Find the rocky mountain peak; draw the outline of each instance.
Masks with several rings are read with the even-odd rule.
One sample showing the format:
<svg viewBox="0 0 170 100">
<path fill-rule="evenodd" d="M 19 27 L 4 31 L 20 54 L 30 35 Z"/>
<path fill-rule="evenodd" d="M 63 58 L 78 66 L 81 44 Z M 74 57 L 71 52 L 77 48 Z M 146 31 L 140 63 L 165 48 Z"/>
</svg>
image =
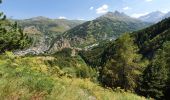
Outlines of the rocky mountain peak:
<svg viewBox="0 0 170 100">
<path fill-rule="evenodd" d="M 104 15 L 103 16 L 103 17 L 107 17 L 111 18 L 116 17 L 130 17 L 128 16 L 124 13 L 122 12 L 116 11 L 114 12 L 109 12 Z"/>
</svg>

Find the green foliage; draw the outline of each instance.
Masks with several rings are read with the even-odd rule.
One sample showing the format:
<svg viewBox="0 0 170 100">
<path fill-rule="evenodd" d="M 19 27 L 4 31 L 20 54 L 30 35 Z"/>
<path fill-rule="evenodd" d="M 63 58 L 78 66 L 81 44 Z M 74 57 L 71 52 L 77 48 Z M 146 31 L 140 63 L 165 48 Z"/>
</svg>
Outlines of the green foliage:
<svg viewBox="0 0 170 100">
<path fill-rule="evenodd" d="M 67 74 L 71 75 L 71 77 L 89 78 L 95 79 L 96 81 L 98 74 L 97 76 L 97 71 L 86 64 L 83 59 L 79 56 L 77 55 L 73 57 L 72 55 L 71 57 L 72 51 L 72 49 L 66 48 L 61 51 L 57 52 L 54 54 L 52 55 L 57 59 L 53 59 L 55 60 L 51 62 L 51 61 L 48 62 L 52 65 L 50 66 L 57 66 Z"/>
<path fill-rule="evenodd" d="M 169 65 L 170 67 L 169 60 L 170 55 L 169 49 L 170 51 L 169 47 L 170 35 L 170 18 L 168 18 L 152 26 L 134 33 L 134 34 L 131 35 L 135 37 L 135 42 L 136 42 L 140 50 L 140 53 L 145 57 L 150 60 L 150 63 L 148 67 L 144 72 L 142 84 L 144 84 L 139 88 L 141 88 L 142 94 L 146 96 L 150 96 L 159 99 L 169 99 L 169 93 L 168 93 L 170 89 L 169 88 Z M 167 82 L 168 80 L 168 84 Z"/>
<path fill-rule="evenodd" d="M 73 46 L 79 47 L 86 46 L 90 45 L 103 40 L 108 39 L 115 39 L 122 35 L 123 33 L 128 32 L 137 31 L 135 30 L 141 29 L 150 24 L 146 23 L 145 23 L 135 19 L 128 17 L 125 15 L 115 16 L 117 15 L 113 13 L 108 17 L 106 13 L 106 16 L 102 16 L 92 21 L 89 21 L 75 27 L 67 31 L 63 34 L 63 37 L 67 38 L 69 41 L 71 37 L 71 42 L 69 43 Z"/>
<path fill-rule="evenodd" d="M 102 41 L 98 43 L 100 44 L 99 45 L 92 48 L 86 51 L 80 51 L 79 54 L 87 64 L 93 67 L 97 67 L 102 65 L 103 64 L 102 57 L 105 50 L 106 48 L 107 50 L 107 46 L 111 43 L 113 42 L 107 41 Z"/>
<path fill-rule="evenodd" d="M 31 40 L 27 37 L 27 35 L 23 33 L 23 31 L 19 28 L 17 23 L 15 23 L 11 24 L 7 19 L 6 21 L 6 16 L 1 13 L 0 16 L 0 53 L 2 53 L 8 50 L 12 51 L 10 50 L 22 49 L 29 46 L 31 44 Z"/>
<path fill-rule="evenodd" d="M 135 32 L 133 34 L 135 38 L 135 42 L 136 42 L 140 49 L 140 53 L 142 53 L 145 57 L 149 57 L 152 58 L 155 52 L 156 51 L 161 48 L 164 43 L 164 42 L 169 41 L 170 41 L 170 18 L 166 19 L 165 19 L 157 24 L 154 25 L 145 29 Z"/>
<path fill-rule="evenodd" d="M 170 55 L 169 49 L 170 51 L 170 43 L 169 42 L 165 43 L 165 44 L 162 49 L 158 50 L 158 51 L 155 56 L 153 60 L 149 66 L 145 69 L 144 74 L 142 78 L 141 89 L 141 93 L 142 91 L 143 95 L 153 97 L 151 98 L 161 99 L 165 97 L 166 97 L 164 93 L 167 88 L 168 90 L 169 84 L 167 84 L 167 83 L 169 76 L 168 77 L 169 73 L 169 69 L 170 67 L 169 65 L 169 61 L 168 61 L 170 56 L 169 53 Z"/>
<path fill-rule="evenodd" d="M 54 86 L 54 81 L 52 79 L 45 77 L 42 78 L 42 77 L 43 75 L 38 76 L 37 74 L 36 77 L 31 77 L 33 76 L 29 77 L 31 76 L 26 77 L 24 81 L 26 81 L 22 84 L 29 88 L 30 92 L 35 91 L 39 92 L 40 91 L 44 91 L 50 94 Z M 39 78 L 40 76 L 41 78 Z"/>
<path fill-rule="evenodd" d="M 170 84 L 169 86 L 170 82 L 170 41 L 169 41 L 165 43 L 163 47 L 164 47 L 163 50 L 165 54 L 164 53 L 165 56 L 166 64 L 168 75 L 168 80 L 166 84 L 166 88 L 165 93 L 164 95 L 166 96 L 164 96 L 166 100 L 167 99 L 168 100 L 169 99 L 170 91 Z"/>
<path fill-rule="evenodd" d="M 102 70 L 101 73 L 101 80 L 104 85 L 115 88 L 118 87 L 120 87 L 126 90 L 133 90 L 136 88 L 137 84 L 138 77 L 141 73 L 143 68 L 142 67 L 140 64 L 141 58 L 141 57 L 138 53 L 137 55 L 138 48 L 134 44 L 133 38 L 131 38 L 129 34 L 125 34 L 117 40 L 116 41 L 114 47 L 114 53 L 111 58 L 108 59 L 104 65 Z"/>
<path fill-rule="evenodd" d="M 154 98 L 169 99 L 169 93 L 170 89 L 169 85 L 170 81 L 169 75 L 170 57 L 169 53 L 170 49 L 169 43 L 170 39 L 170 28 L 169 30 L 170 22 L 170 18 L 168 18 L 152 26 L 142 30 L 135 32 L 131 34 L 127 35 L 121 37 L 109 44 L 105 44 L 104 49 L 99 49 L 100 54 L 99 52 L 98 54 L 98 49 L 95 50 L 91 49 L 91 51 L 86 51 L 81 55 L 86 62 L 91 65 L 96 65 L 96 62 L 101 62 L 96 66 L 98 67 L 102 66 L 102 69 L 100 69 L 100 80 L 103 84 L 104 86 L 113 87 L 120 87 L 128 90 L 132 90 L 136 88 L 136 89 L 141 91 L 137 93 L 147 96 L 150 96 Z M 141 74 L 143 74 L 143 78 L 141 82 L 139 82 L 139 77 L 140 79 Z M 145 70 L 144 73 L 143 73 L 143 70 Z"/>
<path fill-rule="evenodd" d="M 63 71 L 55 66 L 52 66 L 46 62 L 50 61 L 54 61 L 54 57 L 47 56 L 27 57 L 19 57 L 15 56 L 10 52 L 6 52 L 6 55 L 0 55 L 0 98 L 3 100 L 15 100 L 13 99 L 20 100 L 32 100 L 36 99 L 41 100 L 56 100 L 60 99 L 69 100 L 86 100 L 91 99 L 104 100 L 108 99 L 109 100 L 115 99 L 113 100 L 125 100 L 130 99 L 145 100 L 145 98 L 143 97 L 138 96 L 134 94 L 126 92 L 123 93 L 119 92 L 114 92 L 108 89 L 105 89 L 96 83 L 91 82 L 90 79 L 85 79 L 73 78 L 69 77 L 65 74 L 64 76 Z"/>
</svg>

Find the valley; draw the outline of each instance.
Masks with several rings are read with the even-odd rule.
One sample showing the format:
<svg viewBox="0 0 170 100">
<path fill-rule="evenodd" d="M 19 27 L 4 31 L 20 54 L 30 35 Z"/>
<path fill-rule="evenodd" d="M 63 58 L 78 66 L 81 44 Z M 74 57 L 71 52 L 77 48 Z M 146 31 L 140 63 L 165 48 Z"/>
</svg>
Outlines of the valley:
<svg viewBox="0 0 170 100">
<path fill-rule="evenodd" d="M 52 10 L 45 11 L 54 6 L 51 1 L 44 4 L 52 4 L 44 9 L 41 5 L 31 8 L 23 10 L 34 12 L 27 14 L 33 17 L 28 18 L 28 17 L 17 19 L 8 17 L 9 13 L 5 14 L 0 12 L 0 100 L 169 100 L 170 88 L 170 16 L 169 12 L 155 11 L 148 13 L 135 17 L 130 11 L 138 11 L 130 7 L 116 8 L 119 10 L 109 10 L 109 5 L 105 4 L 99 8 L 96 8 L 92 6 L 89 9 L 89 13 L 84 13 L 87 11 L 76 13 L 80 10 L 83 10 L 88 4 L 82 6 L 77 9 L 79 5 L 72 4 L 75 6 L 71 8 L 58 4 L 54 1 L 57 6 L 57 13 L 70 15 L 70 19 L 64 16 L 60 16 L 57 18 L 55 13 L 50 14 Z M 34 17 L 33 16 L 36 10 L 40 13 L 56 16 L 54 17 L 46 17 L 42 16 Z M 71 9 L 76 6 L 76 9 L 74 13 L 70 10 L 70 12 L 63 11 L 60 9 Z M 85 20 L 81 19 L 78 15 L 84 14 L 86 14 Z M 9 2 L 0 0 L 1 5 L 10 3 Z M 137 4 L 156 2 L 151 0 L 152 1 L 139 1 L 143 3 Z M 14 12 L 24 17 L 25 14 Z M 87 19 L 90 14 L 94 18 Z M 90 5 L 94 1 L 88 1 Z M 96 15 L 92 14 L 96 10 Z M 76 20 L 72 19 L 77 16 Z M 93 3 L 96 4 L 100 1 Z M 117 3 L 123 3 L 117 1 Z M 5 13 L 8 10 L 4 10 Z M 40 2 L 44 3 L 45 1 Z"/>
</svg>

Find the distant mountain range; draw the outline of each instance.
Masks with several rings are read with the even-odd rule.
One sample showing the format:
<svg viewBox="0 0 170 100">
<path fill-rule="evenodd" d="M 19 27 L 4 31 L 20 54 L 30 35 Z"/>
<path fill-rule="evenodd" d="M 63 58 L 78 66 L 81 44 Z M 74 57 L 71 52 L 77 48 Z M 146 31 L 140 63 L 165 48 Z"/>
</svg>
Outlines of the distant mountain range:
<svg viewBox="0 0 170 100">
<path fill-rule="evenodd" d="M 170 12 L 166 13 L 163 17 L 163 18 L 167 18 L 170 17 Z"/>
<path fill-rule="evenodd" d="M 59 19 L 52 19 L 40 16 L 39 17 L 29 18 L 31 19 L 18 20 L 14 20 L 17 21 L 22 28 L 26 28 L 31 26 L 32 28 L 32 26 L 36 27 L 39 31 L 44 32 L 57 33 L 61 33 L 74 27 L 84 22 L 85 21 L 79 20 L 75 20 Z"/>
<path fill-rule="evenodd" d="M 90 21 L 88 21 L 73 28 L 65 32 L 54 40 L 52 48 L 52 51 L 54 51 L 58 49 L 58 47 L 63 45 L 65 48 L 66 44 L 68 46 L 74 47 L 83 48 L 87 46 L 92 45 L 101 41 L 106 40 L 113 40 L 117 38 L 126 32 L 130 32 L 138 30 L 146 27 L 152 24 L 149 23 L 140 21 L 140 20 L 133 18 L 132 18 L 125 14 L 117 11 L 114 12 L 109 12 L 99 17 L 94 20 Z M 62 43 L 61 41 L 62 39 Z"/>
<path fill-rule="evenodd" d="M 41 53 L 47 50 L 49 45 L 51 45 L 51 41 L 56 37 L 66 31 L 78 25 L 83 23 L 85 21 L 79 20 L 75 20 L 59 19 L 52 19 L 40 16 L 38 17 L 36 17 L 28 19 L 20 20 L 16 20 L 12 19 L 12 21 L 14 21 L 18 22 L 19 26 L 23 29 L 24 33 L 28 34 L 28 36 L 32 38 L 33 43 L 31 47 L 27 50 L 26 51 L 22 51 L 23 54 L 27 54 L 27 52 L 31 51 L 35 53 Z"/>
<path fill-rule="evenodd" d="M 140 17 L 137 19 L 147 22 L 156 23 L 166 18 L 170 17 L 170 12 L 166 13 L 163 13 L 159 11 L 154 11 L 156 12 L 152 12 L 146 15 Z"/>
<path fill-rule="evenodd" d="M 60 50 L 63 48 L 69 47 L 84 48 L 98 43 L 104 40 L 113 40 L 117 38 L 126 32 L 131 32 L 139 30 L 151 25 L 153 23 L 144 22 L 138 19 L 130 17 L 124 13 L 123 13 L 116 11 L 114 12 L 109 12 L 91 21 L 89 21 L 85 22 L 81 20 L 77 20 L 57 19 L 52 19 L 44 17 L 41 16 L 23 20 L 16 20 L 21 27 L 23 28 L 25 33 L 29 34 L 29 36 L 33 38 L 33 43 L 32 48 L 34 47 L 35 52 L 37 49 L 39 52 L 44 51 L 48 49 L 51 52 L 55 51 Z"/>
<path fill-rule="evenodd" d="M 144 29 L 131 33 L 130 32 L 131 37 L 133 37 L 135 45 L 137 45 L 139 49 L 139 53 L 145 58 L 150 59 L 148 60 L 154 59 L 154 55 L 155 56 L 157 51 L 161 49 L 166 42 L 170 41 L 170 18 L 167 18 L 158 23 Z M 107 61 L 111 61 L 110 59 L 116 54 L 115 50 L 115 46 L 119 46 L 121 44 L 115 44 L 117 40 L 116 41 L 112 41 L 108 43 L 99 44 L 99 46 L 97 46 L 91 49 L 92 50 L 84 51 L 81 54 L 81 55 L 85 61 L 89 64 L 93 66 L 100 66 L 103 64 L 107 63 Z M 106 60 L 105 62 L 100 62 L 103 61 Z"/>
</svg>

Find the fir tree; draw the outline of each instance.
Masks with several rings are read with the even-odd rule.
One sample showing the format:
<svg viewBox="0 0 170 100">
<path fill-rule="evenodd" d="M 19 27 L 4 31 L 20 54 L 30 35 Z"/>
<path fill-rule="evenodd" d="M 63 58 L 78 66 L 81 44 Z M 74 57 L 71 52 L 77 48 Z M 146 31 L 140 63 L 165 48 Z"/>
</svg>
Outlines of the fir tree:
<svg viewBox="0 0 170 100">
<path fill-rule="evenodd" d="M 167 86 L 170 87 L 167 84 L 169 70 L 168 69 L 168 59 L 166 59 L 170 57 L 169 54 L 170 54 L 168 49 L 167 48 L 165 44 L 162 50 L 158 50 L 158 51 L 156 55 L 151 63 L 148 67 L 149 68 L 146 68 L 143 75 L 142 80 L 140 91 L 141 91 L 142 95 L 149 97 L 156 98 L 156 99 L 160 99 L 164 98 L 164 93 L 167 88 Z"/>
<path fill-rule="evenodd" d="M 133 37 L 132 39 L 129 34 L 125 34 L 120 38 L 117 41 L 116 39 L 116 44 L 114 48 L 115 48 L 114 50 L 115 54 L 113 56 L 110 60 L 108 60 L 103 69 L 102 77 L 102 81 L 108 86 L 113 87 L 120 87 L 126 90 L 132 90 L 132 91 L 136 88 L 137 84 L 138 77 L 141 73 L 142 68 L 140 65 L 140 59 L 141 57 L 138 53 L 137 55 L 138 49 L 136 45 L 134 45 Z"/>
</svg>

